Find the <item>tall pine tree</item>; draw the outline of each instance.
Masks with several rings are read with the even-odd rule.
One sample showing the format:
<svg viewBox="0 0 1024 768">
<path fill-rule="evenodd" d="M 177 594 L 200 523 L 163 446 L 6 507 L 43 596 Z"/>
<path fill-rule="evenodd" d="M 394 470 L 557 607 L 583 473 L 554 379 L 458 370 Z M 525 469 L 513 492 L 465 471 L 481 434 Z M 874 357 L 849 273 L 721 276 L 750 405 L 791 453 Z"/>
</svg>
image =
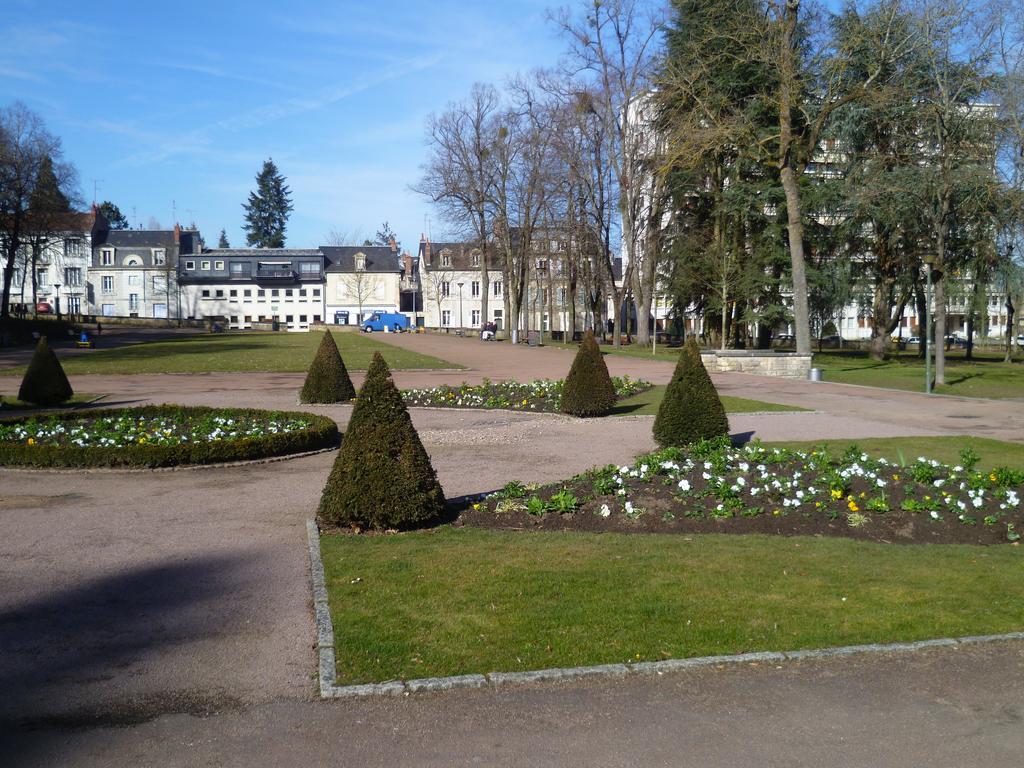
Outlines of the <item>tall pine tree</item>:
<svg viewBox="0 0 1024 768">
<path fill-rule="evenodd" d="M 230 248 L 230 244 L 226 235 L 226 230 L 222 228 L 220 232 L 218 243 L 218 248 L 225 249 Z"/>
<path fill-rule="evenodd" d="M 285 244 L 285 231 L 289 214 L 293 209 L 290 197 L 290 190 L 271 158 L 263 164 L 261 172 L 256 177 L 257 189 L 249 194 L 248 203 L 242 204 L 245 211 L 245 224 L 246 238 L 248 246 L 271 248 L 283 248 Z"/>
<path fill-rule="evenodd" d="M 125 230 L 129 228 L 129 223 L 127 219 L 119 209 L 118 206 L 110 201 L 105 201 L 98 205 L 98 212 L 107 220 L 110 230 Z"/>
</svg>

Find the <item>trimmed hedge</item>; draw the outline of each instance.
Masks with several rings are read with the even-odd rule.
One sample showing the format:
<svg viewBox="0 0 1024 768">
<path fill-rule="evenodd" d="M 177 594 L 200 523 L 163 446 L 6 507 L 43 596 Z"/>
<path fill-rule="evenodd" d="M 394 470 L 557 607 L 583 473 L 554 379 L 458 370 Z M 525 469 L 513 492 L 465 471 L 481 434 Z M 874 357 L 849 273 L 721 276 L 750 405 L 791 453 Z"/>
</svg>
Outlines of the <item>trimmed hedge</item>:
<svg viewBox="0 0 1024 768">
<path fill-rule="evenodd" d="M 47 423 L 71 423 L 126 414 L 143 418 L 157 418 L 183 414 L 195 417 L 224 414 L 237 417 L 300 418 L 310 423 L 307 428 L 292 432 L 248 438 L 167 445 L 145 444 L 116 447 L 88 447 L 0 442 L 0 465 L 42 468 L 86 468 L 105 467 L 152 468 L 245 461 L 312 451 L 337 446 L 339 438 L 338 426 L 332 419 L 312 413 L 159 405 L 120 409 L 98 409 L 58 414 L 45 419 Z M 4 425 L 40 420 L 38 416 L 4 420 Z"/>
<path fill-rule="evenodd" d="M 40 336 L 35 352 L 22 380 L 18 396 L 19 400 L 42 406 L 51 406 L 65 402 L 73 396 L 73 390 L 57 357 L 48 344 L 46 336 Z"/>
<path fill-rule="evenodd" d="M 375 352 L 359 395 L 340 450 L 337 456 L 322 495 L 317 518 L 328 525 L 380 530 L 419 528 L 434 522 L 444 514 L 445 499 L 434 469 L 413 425 L 401 395 L 393 383 L 388 366 L 379 352 Z"/>
<path fill-rule="evenodd" d="M 653 426 L 654 438 L 661 447 L 673 446 L 682 447 L 698 441 L 729 435 L 728 420 L 716 389 L 701 360 L 700 351 L 695 339 L 691 337 L 682 350 L 672 378 L 668 385 Z"/>
<path fill-rule="evenodd" d="M 602 354 L 592 331 L 588 331 L 578 350 L 569 373 L 563 385 L 561 407 L 563 413 L 580 417 L 593 417 L 607 415 L 614 406 L 617 399 L 615 389 Z"/>
<path fill-rule="evenodd" d="M 299 397 L 301 403 L 313 403 L 326 404 L 350 401 L 355 398 L 356 393 L 336 343 L 330 331 L 325 331 L 310 367 Z"/>
</svg>

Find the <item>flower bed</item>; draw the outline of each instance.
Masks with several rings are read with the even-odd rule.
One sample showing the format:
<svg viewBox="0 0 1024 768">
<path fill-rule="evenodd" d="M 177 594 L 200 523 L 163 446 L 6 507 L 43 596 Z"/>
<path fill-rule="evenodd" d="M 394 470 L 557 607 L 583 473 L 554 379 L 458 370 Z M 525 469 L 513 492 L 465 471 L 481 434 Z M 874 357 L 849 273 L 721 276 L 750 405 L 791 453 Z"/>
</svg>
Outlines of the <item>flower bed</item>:
<svg viewBox="0 0 1024 768">
<path fill-rule="evenodd" d="M 459 386 L 443 386 L 431 388 L 404 390 L 403 396 L 409 406 L 524 410 L 543 412 L 560 412 L 563 380 L 539 380 L 528 383 L 520 383 L 513 380 L 494 382 L 485 379 L 482 384 L 472 385 L 465 383 Z M 612 377 L 617 397 L 621 399 L 638 394 L 652 387 L 650 382 L 627 377 Z"/>
<path fill-rule="evenodd" d="M 302 412 L 280 412 L 240 409 L 219 409 L 162 405 L 112 410 L 93 410 L 11 420 L 0 422 L 0 464 L 39 467 L 158 467 L 249 460 L 321 449 L 338 444 L 338 431 L 333 419 Z"/>
<path fill-rule="evenodd" d="M 921 458 L 904 466 L 873 458 L 854 449 L 836 460 L 823 449 L 804 453 L 755 444 L 735 449 L 723 441 L 708 441 L 685 450 L 668 449 L 642 457 L 631 466 L 597 468 L 562 484 L 533 488 L 514 482 L 464 512 L 462 522 L 486 527 L 695 533 L 718 532 L 844 536 L 886 542 L 998 543 L 1019 541 L 1024 522 L 1020 499 L 1024 492 L 1024 472 L 1003 468 L 988 472 L 975 471 L 977 457 L 965 449 L 960 465 L 952 466 Z"/>
</svg>

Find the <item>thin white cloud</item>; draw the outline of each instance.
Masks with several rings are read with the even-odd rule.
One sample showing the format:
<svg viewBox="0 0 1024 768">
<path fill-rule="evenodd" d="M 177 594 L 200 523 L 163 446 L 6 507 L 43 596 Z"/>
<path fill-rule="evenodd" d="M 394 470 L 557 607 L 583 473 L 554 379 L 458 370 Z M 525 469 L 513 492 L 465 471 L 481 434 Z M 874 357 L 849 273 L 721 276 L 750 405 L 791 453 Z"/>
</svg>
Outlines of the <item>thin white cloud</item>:
<svg viewBox="0 0 1024 768">
<path fill-rule="evenodd" d="M 445 57 L 439 52 L 405 60 L 401 65 L 388 67 L 346 83 L 338 83 L 323 89 L 309 97 L 296 97 L 232 115 L 167 140 L 153 150 L 136 153 L 126 158 L 122 162 L 129 165 L 141 165 L 163 161 L 173 156 L 183 154 L 208 154 L 210 146 L 218 133 L 229 133 L 256 128 L 289 117 L 318 110 L 344 99 L 382 84 L 434 66 Z"/>
</svg>

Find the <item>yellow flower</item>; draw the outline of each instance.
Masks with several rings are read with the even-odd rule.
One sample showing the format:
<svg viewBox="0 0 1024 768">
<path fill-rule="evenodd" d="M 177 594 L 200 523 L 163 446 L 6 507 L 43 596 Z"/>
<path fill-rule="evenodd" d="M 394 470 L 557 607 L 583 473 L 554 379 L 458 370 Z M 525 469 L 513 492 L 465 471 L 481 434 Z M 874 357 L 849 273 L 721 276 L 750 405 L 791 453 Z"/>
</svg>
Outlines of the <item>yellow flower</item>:
<svg viewBox="0 0 1024 768">
<path fill-rule="evenodd" d="M 479 510 L 481 505 L 478 503 L 474 503 L 472 506 L 473 510 L 477 511 L 478 510 Z"/>
<path fill-rule="evenodd" d="M 772 514 L 776 516 L 778 516 L 781 514 L 779 509 L 775 509 Z"/>
<path fill-rule="evenodd" d="M 842 490 L 838 489 L 834 489 L 830 492 L 833 499 L 838 499 L 842 498 Z"/>
<path fill-rule="evenodd" d="M 851 512 L 855 512 L 859 511 L 859 507 L 858 506 L 854 501 L 850 501 L 848 504 L 848 508 L 849 508 Z"/>
<path fill-rule="evenodd" d="M 899 481 L 900 478 L 898 474 L 893 474 L 893 480 L 898 481 Z"/>
<path fill-rule="evenodd" d="M 997 478 L 996 474 L 994 473 L 990 473 L 989 478 L 992 482 L 996 482 Z"/>
<path fill-rule="evenodd" d="M 146 438 L 145 437 L 140 437 L 138 440 L 139 445 L 140 444 L 144 444 L 146 442 Z"/>
<path fill-rule="evenodd" d="M 35 443 L 35 441 L 32 437 L 28 438 L 27 443 L 29 445 L 34 445 Z"/>
</svg>

